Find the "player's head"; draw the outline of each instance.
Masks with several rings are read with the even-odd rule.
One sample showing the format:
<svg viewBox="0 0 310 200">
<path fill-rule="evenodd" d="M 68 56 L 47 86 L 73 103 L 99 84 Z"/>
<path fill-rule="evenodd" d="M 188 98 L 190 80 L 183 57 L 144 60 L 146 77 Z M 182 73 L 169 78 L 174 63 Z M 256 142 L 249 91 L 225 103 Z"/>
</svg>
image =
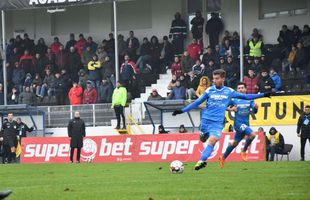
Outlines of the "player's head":
<svg viewBox="0 0 310 200">
<path fill-rule="evenodd" d="M 217 87 L 224 86 L 225 79 L 226 75 L 226 72 L 225 71 L 221 69 L 216 69 L 218 70 L 214 70 L 213 73 L 213 84 Z"/>
<path fill-rule="evenodd" d="M 310 105 L 306 105 L 305 108 L 305 112 L 306 114 L 310 114 Z"/>
<path fill-rule="evenodd" d="M 75 119 L 76 118 L 80 118 L 80 112 L 78 111 L 77 110 L 74 114 Z"/>
<path fill-rule="evenodd" d="M 20 117 L 18 117 L 17 119 L 16 117 L 16 122 L 19 124 L 22 122 Z"/>
<path fill-rule="evenodd" d="M 11 112 L 9 113 L 8 114 L 8 121 L 12 121 L 14 116 L 13 117 L 13 113 Z"/>
<path fill-rule="evenodd" d="M 237 91 L 240 93 L 246 94 L 247 88 L 245 83 L 243 82 L 239 82 L 237 85 Z"/>
</svg>

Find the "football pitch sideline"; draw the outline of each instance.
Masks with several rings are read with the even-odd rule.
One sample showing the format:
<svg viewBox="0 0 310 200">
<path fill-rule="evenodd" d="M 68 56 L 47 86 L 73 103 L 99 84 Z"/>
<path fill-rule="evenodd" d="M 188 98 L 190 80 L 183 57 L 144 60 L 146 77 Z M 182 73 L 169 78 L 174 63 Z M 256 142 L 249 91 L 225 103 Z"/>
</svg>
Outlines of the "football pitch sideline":
<svg viewBox="0 0 310 200">
<path fill-rule="evenodd" d="M 207 167 L 199 171 L 193 171 L 194 163 L 185 163 L 185 169 L 183 174 L 172 174 L 169 170 L 169 163 L 114 163 L 52 164 L 21 165 L 15 164 L 0 165 L 0 190 L 7 189 L 14 191 L 8 199 L 38 199 L 42 200 L 55 199 L 74 199 L 140 200 L 190 200 L 223 199 L 310 199 L 310 161 L 306 162 L 231 162 L 226 164 L 224 169 L 220 169 L 217 162 L 209 163 Z"/>
</svg>

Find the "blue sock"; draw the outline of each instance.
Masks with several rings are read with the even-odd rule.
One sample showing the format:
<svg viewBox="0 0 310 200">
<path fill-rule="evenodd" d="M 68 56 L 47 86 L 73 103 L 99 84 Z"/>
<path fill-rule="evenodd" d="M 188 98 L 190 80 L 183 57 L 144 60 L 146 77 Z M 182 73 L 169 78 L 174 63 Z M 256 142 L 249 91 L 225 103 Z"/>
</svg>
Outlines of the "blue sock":
<svg viewBox="0 0 310 200">
<path fill-rule="evenodd" d="M 204 150 L 202 153 L 200 160 L 205 161 L 206 161 L 211 154 L 214 148 L 214 146 L 210 145 L 208 145 Z"/>
<path fill-rule="evenodd" d="M 249 136 L 246 140 L 243 150 L 245 152 L 246 152 L 248 147 L 251 143 L 253 140 L 253 138 L 252 140 Z"/>
<path fill-rule="evenodd" d="M 235 147 L 230 144 L 227 148 L 223 156 L 224 159 L 226 159 L 233 150 Z"/>
</svg>

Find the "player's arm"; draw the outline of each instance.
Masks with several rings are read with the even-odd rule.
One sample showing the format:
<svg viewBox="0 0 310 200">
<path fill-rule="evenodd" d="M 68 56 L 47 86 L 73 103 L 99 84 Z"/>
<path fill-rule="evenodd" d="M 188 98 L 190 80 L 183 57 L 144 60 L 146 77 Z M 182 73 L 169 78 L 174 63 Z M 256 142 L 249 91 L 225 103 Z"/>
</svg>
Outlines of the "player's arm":
<svg viewBox="0 0 310 200">
<path fill-rule="evenodd" d="M 225 110 L 232 112 L 236 112 L 237 111 L 237 107 L 235 101 L 232 99 L 229 103 L 227 109 Z"/>
<path fill-rule="evenodd" d="M 253 113 L 256 114 L 258 111 L 258 106 L 259 108 L 258 104 L 253 101 L 251 103 L 251 108 Z"/>
<path fill-rule="evenodd" d="M 234 91 L 233 92 L 231 97 L 233 98 L 237 98 L 242 99 L 251 100 L 264 97 L 270 97 L 271 95 L 271 93 L 270 92 L 257 94 L 244 94 Z"/>
<path fill-rule="evenodd" d="M 182 114 L 183 112 L 187 112 L 195 108 L 199 108 L 197 107 L 206 100 L 207 100 L 209 96 L 207 92 L 204 92 L 204 94 L 192 103 L 183 108 L 184 109 L 179 110 L 175 110 L 172 115 Z"/>
</svg>

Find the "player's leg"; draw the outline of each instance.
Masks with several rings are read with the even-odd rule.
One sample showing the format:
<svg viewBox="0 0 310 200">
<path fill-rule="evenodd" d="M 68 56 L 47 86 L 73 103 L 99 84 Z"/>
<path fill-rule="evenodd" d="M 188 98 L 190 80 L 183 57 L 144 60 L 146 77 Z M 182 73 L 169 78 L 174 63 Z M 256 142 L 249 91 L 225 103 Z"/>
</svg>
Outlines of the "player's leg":
<svg viewBox="0 0 310 200">
<path fill-rule="evenodd" d="M 200 136 L 199 134 L 200 138 L 200 141 L 204 143 L 205 142 L 207 141 L 209 137 L 208 126 L 207 122 L 203 119 L 201 120 L 200 129 L 199 127 L 200 131 Z"/>
<path fill-rule="evenodd" d="M 247 159 L 246 152 L 249 146 L 255 138 L 256 137 L 256 133 L 249 127 L 247 126 L 244 131 L 246 135 L 248 135 L 247 139 L 246 140 L 245 144 L 242 150 L 241 151 L 241 156 L 243 161 L 247 161 Z"/>
<path fill-rule="evenodd" d="M 219 163 L 221 168 L 225 167 L 224 166 L 224 164 L 226 159 L 230 154 L 236 146 L 237 146 L 244 136 L 245 135 L 241 132 L 237 131 L 235 133 L 233 142 L 229 144 L 225 151 L 224 155 L 219 157 Z"/>
</svg>

